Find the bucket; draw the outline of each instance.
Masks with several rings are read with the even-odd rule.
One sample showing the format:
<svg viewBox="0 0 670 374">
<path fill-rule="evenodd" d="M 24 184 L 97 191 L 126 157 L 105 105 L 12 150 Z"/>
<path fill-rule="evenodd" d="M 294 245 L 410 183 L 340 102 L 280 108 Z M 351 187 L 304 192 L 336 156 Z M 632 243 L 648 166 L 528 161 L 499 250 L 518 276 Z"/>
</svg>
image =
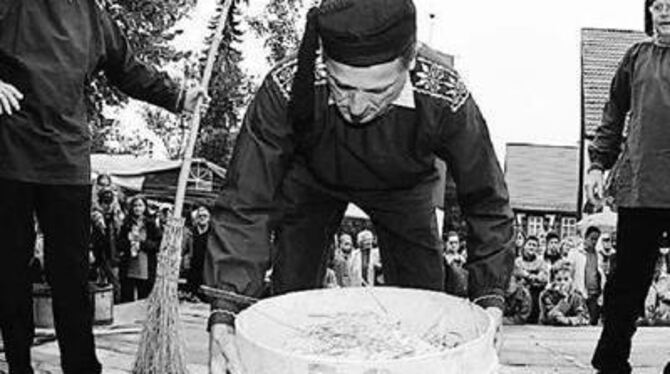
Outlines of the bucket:
<svg viewBox="0 0 670 374">
<path fill-rule="evenodd" d="M 92 300 L 93 314 L 93 325 L 108 325 L 113 323 L 113 308 L 114 294 L 112 285 L 105 285 L 101 286 L 94 283 L 89 283 L 89 294 Z M 48 284 L 33 284 L 33 318 L 35 327 L 42 328 L 54 328 L 54 322 L 52 308 L 52 297 L 51 290 Z"/>
<path fill-rule="evenodd" d="M 260 301 L 239 314 L 236 320 L 236 341 L 242 363 L 247 373 L 262 374 L 469 374 L 475 373 L 488 374 L 497 373 L 498 359 L 493 343 L 495 329 L 492 318 L 481 308 L 463 299 L 436 292 L 404 288 L 376 287 L 372 288 L 336 288 L 297 292 Z M 369 359 L 308 353 L 291 348 L 290 342 L 307 327 L 314 325 L 315 317 L 340 313 L 345 315 L 358 313 L 362 315 L 372 312 L 392 318 L 403 332 L 420 336 L 426 332 L 458 334 L 460 341 L 455 347 L 398 358 Z"/>
</svg>

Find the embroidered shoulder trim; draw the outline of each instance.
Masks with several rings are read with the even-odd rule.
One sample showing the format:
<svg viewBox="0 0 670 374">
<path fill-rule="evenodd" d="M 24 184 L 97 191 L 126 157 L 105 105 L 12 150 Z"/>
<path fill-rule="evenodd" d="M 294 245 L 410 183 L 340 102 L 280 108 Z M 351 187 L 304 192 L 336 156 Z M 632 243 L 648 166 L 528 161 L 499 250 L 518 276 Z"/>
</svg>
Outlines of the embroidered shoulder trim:
<svg viewBox="0 0 670 374">
<path fill-rule="evenodd" d="M 458 111 L 468 98 L 470 94 L 464 83 L 456 71 L 450 68 L 420 56 L 416 58 L 416 65 L 414 73 L 415 78 L 413 83 L 415 91 L 446 101 L 449 105 L 452 112 Z"/>
<path fill-rule="evenodd" d="M 297 58 L 291 58 L 281 63 L 275 67 L 271 73 L 272 79 L 278 87 L 282 95 L 286 100 L 290 100 L 290 95 L 294 77 L 297 70 Z M 327 78 L 326 68 L 320 53 L 316 59 L 315 70 L 315 85 L 323 85 L 327 83 L 326 77 Z"/>
</svg>

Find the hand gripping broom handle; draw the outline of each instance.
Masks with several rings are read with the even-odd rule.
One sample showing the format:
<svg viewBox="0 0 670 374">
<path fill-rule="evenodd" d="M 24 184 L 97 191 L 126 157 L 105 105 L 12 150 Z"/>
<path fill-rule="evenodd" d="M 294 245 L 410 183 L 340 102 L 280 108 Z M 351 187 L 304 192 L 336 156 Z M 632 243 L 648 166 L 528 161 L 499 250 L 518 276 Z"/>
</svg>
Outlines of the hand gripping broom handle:
<svg viewBox="0 0 670 374">
<path fill-rule="evenodd" d="M 190 121 L 190 131 L 178 180 L 173 217 L 177 218 L 181 218 L 186 190 L 188 178 L 190 172 L 193 154 L 199 130 L 201 117 L 200 108 L 202 101 L 202 97 L 200 97 L 197 103 L 193 114 Z M 225 0 L 223 6 L 208 54 L 203 75 L 201 81 L 201 87 L 208 88 L 219 47 L 223 38 L 223 34 L 232 2 L 232 0 Z"/>
</svg>

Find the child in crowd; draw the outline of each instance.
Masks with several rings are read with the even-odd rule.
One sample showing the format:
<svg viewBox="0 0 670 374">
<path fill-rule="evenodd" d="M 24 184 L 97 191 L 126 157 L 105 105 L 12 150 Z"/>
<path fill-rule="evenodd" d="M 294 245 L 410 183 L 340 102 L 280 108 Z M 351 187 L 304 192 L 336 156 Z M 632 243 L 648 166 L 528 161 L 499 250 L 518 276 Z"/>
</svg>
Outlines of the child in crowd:
<svg viewBox="0 0 670 374">
<path fill-rule="evenodd" d="M 509 325 L 522 324 L 526 323 L 531 312 L 532 302 L 530 292 L 523 286 L 521 281 L 516 277 L 512 276 L 510 283 L 505 295 L 505 306 L 503 320 L 504 324 Z"/>
<path fill-rule="evenodd" d="M 668 253 L 668 249 L 667 245 L 663 245 L 659 250 L 659 259 L 657 263 L 653 282 L 645 302 L 645 311 L 644 322 L 648 325 L 670 326 L 670 273 L 668 275 L 666 257 Z"/>
<path fill-rule="evenodd" d="M 540 295 L 540 320 L 542 324 L 561 326 L 583 326 L 589 323 L 588 313 L 584 297 L 573 285 L 573 269 L 569 262 L 565 261 L 561 261 L 552 268 L 552 281 L 548 287 Z"/>
<path fill-rule="evenodd" d="M 522 282 L 523 286 L 527 288 L 531 295 L 532 301 L 531 313 L 528 320 L 529 323 L 537 323 L 539 315 L 539 295 L 545 288 L 549 280 L 549 265 L 543 258 L 541 249 L 539 247 L 539 239 L 534 236 L 529 236 L 524 245 L 521 256 L 516 259 L 515 263 L 514 276 L 518 277 Z"/>
</svg>

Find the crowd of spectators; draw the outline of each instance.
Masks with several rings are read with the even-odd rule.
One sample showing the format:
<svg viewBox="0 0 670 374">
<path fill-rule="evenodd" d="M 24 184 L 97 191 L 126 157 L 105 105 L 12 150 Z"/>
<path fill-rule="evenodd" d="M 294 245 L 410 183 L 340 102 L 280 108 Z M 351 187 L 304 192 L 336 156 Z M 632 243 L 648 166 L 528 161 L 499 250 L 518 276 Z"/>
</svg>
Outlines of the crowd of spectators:
<svg viewBox="0 0 670 374">
<path fill-rule="evenodd" d="M 516 243 L 517 256 L 514 271 L 506 295 L 505 324 L 542 324 L 564 326 L 599 325 L 605 317 L 602 313 L 604 287 L 615 268 L 616 249 L 614 235 L 609 232 L 602 232 L 598 227 L 587 227 L 582 237 L 574 237 L 561 239 L 554 233 L 547 234 L 543 244 L 537 236 L 527 236 L 522 232 L 518 232 Z M 645 309 L 639 320 L 640 324 L 655 325 L 670 325 L 670 276 L 668 272 L 668 252 L 670 248 L 666 233 L 659 241 L 659 259 L 653 283 L 645 304 Z"/>
<path fill-rule="evenodd" d="M 518 231 L 515 242 L 516 256 L 514 269 L 505 297 L 504 320 L 506 324 L 543 324 L 561 326 L 599 325 L 604 317 L 601 312 L 604 287 L 615 266 L 615 239 L 611 232 L 602 232 L 596 227 L 587 227 L 582 237 L 561 238 L 551 231 L 543 239 Z M 127 196 L 113 184 L 109 176 L 100 174 L 93 186 L 91 210 L 90 280 L 100 285 L 113 285 L 116 302 L 128 302 L 148 297 L 155 281 L 158 252 L 164 227 L 172 213 L 171 205 L 148 201 L 141 195 Z M 364 228 L 355 233 L 341 233 L 334 238 L 331 254 L 323 281 L 324 287 L 351 287 L 384 285 L 380 253 L 373 230 Z M 210 229 L 210 213 L 207 206 L 193 206 L 188 216 L 183 245 L 180 289 L 187 298 L 198 300 L 208 236 Z M 640 324 L 670 326 L 670 240 L 666 232 L 659 240 L 659 258 Z M 445 271 L 445 292 L 456 296 L 467 297 L 468 279 L 466 241 L 455 232 L 448 232 L 444 237 L 443 263 Z M 30 264 L 32 283 L 44 283 L 42 234 L 36 226 L 35 254 Z"/>
<path fill-rule="evenodd" d="M 141 195 L 126 196 L 112 181 L 108 175 L 100 175 L 95 181 L 92 188 L 91 219 L 91 237 L 89 257 L 90 267 L 89 281 L 100 286 L 109 285 L 113 286 L 115 302 L 120 303 L 146 298 L 150 293 L 156 278 L 157 258 L 164 227 L 172 213 L 172 207 L 168 204 L 148 200 Z M 202 206 L 195 206 L 188 216 L 183 242 L 180 288 L 185 296 L 194 299 L 199 298 L 199 288 L 203 281 L 202 276 L 210 216 L 208 207 Z M 31 278 L 34 283 L 44 283 L 46 279 L 43 269 L 42 235 L 36 227 L 35 254 L 31 262 Z"/>
<path fill-rule="evenodd" d="M 615 268 L 615 234 L 595 227 L 587 227 L 581 236 L 562 238 L 552 231 L 542 238 L 517 232 L 515 266 L 505 297 L 504 320 L 506 324 L 540 324 L 558 326 L 574 326 L 599 325 L 603 319 L 602 311 L 604 287 Z M 382 266 L 374 235 L 371 230 L 365 229 L 352 236 L 347 233 L 340 234 L 334 241 L 334 252 L 324 278 L 324 287 L 354 287 L 370 285 L 383 285 Z M 653 282 L 639 323 L 649 325 L 670 325 L 670 238 L 665 234 L 659 241 L 659 258 Z M 468 279 L 466 242 L 455 232 L 448 232 L 444 237 L 445 292 L 462 297 L 467 297 L 467 283 Z"/>
</svg>

